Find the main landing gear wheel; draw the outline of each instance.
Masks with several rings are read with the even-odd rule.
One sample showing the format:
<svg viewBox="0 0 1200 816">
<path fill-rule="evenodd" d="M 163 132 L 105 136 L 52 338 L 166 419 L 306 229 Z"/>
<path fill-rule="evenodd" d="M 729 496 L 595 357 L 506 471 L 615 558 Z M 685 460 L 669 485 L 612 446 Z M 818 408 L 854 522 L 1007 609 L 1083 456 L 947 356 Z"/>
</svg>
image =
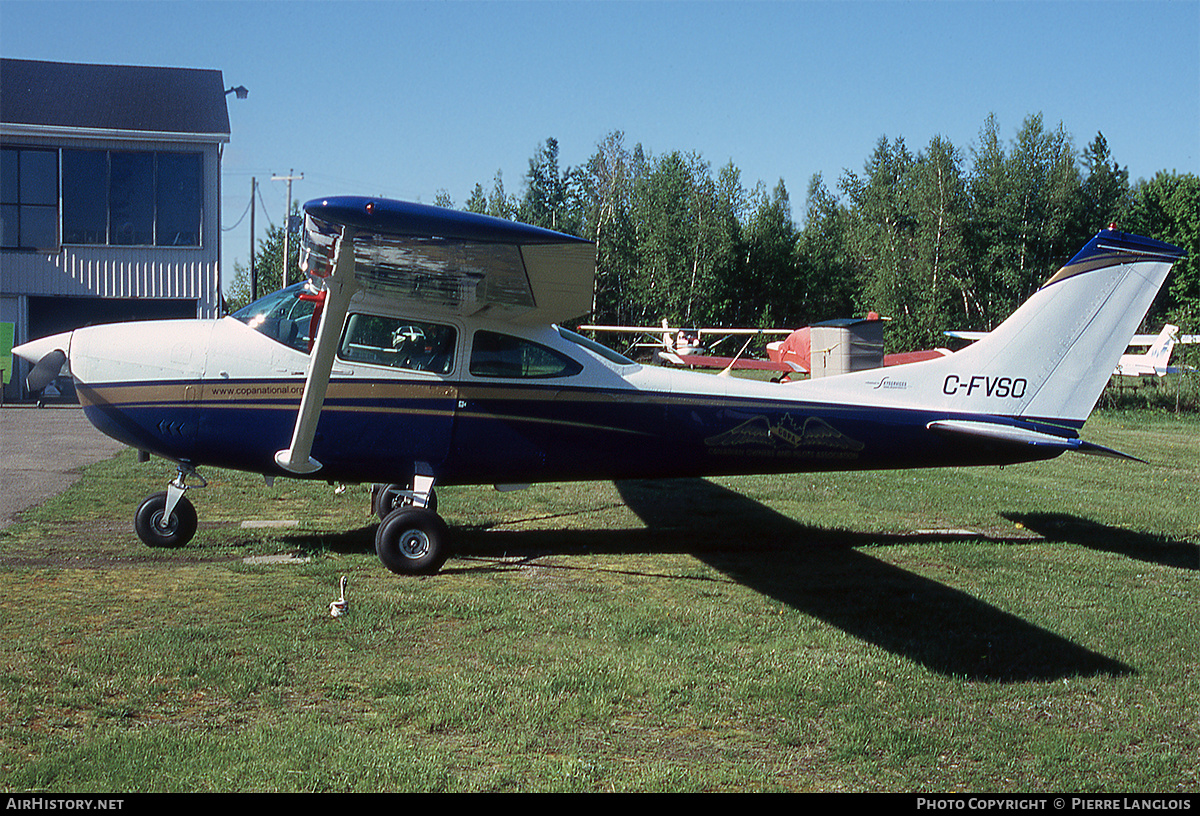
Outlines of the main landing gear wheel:
<svg viewBox="0 0 1200 816">
<path fill-rule="evenodd" d="M 386 519 L 390 513 L 402 507 L 412 507 L 411 486 L 399 484 L 373 484 L 371 490 L 372 512 L 382 520 Z M 426 501 L 426 508 L 434 512 L 437 508 L 437 496 L 431 489 Z"/>
<path fill-rule="evenodd" d="M 450 554 L 449 529 L 443 520 L 434 512 L 426 508 L 402 507 L 388 514 L 376 531 L 376 552 L 384 566 L 396 574 L 431 574 L 438 571 Z"/>
<path fill-rule="evenodd" d="M 166 491 L 153 494 L 145 499 L 136 512 L 134 522 L 136 533 L 144 543 L 152 547 L 174 548 L 183 546 L 191 540 L 197 529 L 197 516 L 194 506 L 186 497 L 180 497 L 168 519 L 163 517 L 167 501 Z"/>
</svg>

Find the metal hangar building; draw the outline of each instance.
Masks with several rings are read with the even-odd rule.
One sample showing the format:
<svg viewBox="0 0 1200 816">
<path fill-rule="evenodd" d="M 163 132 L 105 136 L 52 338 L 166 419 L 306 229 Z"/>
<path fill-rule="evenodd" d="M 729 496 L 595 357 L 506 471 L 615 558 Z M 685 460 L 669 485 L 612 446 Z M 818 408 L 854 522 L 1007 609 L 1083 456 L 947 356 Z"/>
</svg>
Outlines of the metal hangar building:
<svg viewBox="0 0 1200 816">
<path fill-rule="evenodd" d="M 216 70 L 49 62 L 0 58 L 0 324 L 10 324 L 14 344 L 87 325 L 141 319 L 215 317 L 220 312 L 220 162 L 230 130 L 222 72 Z M 17 360 L 11 383 L 5 386 L 5 399 L 24 399 L 25 362 Z"/>
</svg>

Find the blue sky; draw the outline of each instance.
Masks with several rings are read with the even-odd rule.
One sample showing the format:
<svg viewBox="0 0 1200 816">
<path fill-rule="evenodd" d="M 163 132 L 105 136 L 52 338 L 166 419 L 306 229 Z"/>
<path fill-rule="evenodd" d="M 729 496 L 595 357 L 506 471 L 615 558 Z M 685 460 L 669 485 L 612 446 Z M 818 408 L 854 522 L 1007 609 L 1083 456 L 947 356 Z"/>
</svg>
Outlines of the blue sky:
<svg viewBox="0 0 1200 816">
<path fill-rule="evenodd" d="M 716 169 L 732 160 L 746 185 L 785 183 L 799 219 L 809 178 L 819 172 L 832 190 L 845 170 L 860 170 L 880 137 L 903 138 L 914 153 L 942 134 L 969 157 L 988 114 L 996 114 L 1002 136 L 1011 140 L 1028 114 L 1042 113 L 1048 128 L 1062 124 L 1081 149 L 1100 131 L 1134 180 L 1165 170 L 1200 173 L 1200 0 L 1097 2 L 970 1 L 635 2 L 628 0 L 577 2 L 394 2 L 355 0 L 336 2 L 73 2 L 0 0 L 0 55 L 17 58 L 221 69 L 227 86 L 245 85 L 250 98 L 228 101 L 232 133 L 223 161 L 223 264 L 226 281 L 249 254 L 248 203 L 252 176 L 262 185 L 257 217 L 259 233 L 285 214 L 286 185 L 270 176 L 304 173 L 292 196 L 302 201 L 326 195 L 363 194 L 429 202 L 444 188 L 461 207 L 477 181 L 488 190 L 497 171 L 514 194 L 537 146 L 549 136 L 558 139 L 562 167 L 584 163 L 607 132 L 618 130 L 653 154 L 679 150 L 698 153 Z"/>
</svg>

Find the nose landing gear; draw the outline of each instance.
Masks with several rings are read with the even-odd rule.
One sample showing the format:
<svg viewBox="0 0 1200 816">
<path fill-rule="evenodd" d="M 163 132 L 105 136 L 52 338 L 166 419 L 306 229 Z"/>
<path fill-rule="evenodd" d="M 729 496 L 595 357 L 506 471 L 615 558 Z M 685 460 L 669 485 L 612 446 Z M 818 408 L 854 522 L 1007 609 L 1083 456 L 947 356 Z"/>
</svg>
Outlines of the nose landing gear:
<svg viewBox="0 0 1200 816">
<path fill-rule="evenodd" d="M 168 486 L 168 490 L 150 495 L 141 504 L 135 514 L 134 525 L 139 538 L 148 546 L 171 548 L 183 546 L 191 540 L 197 529 L 197 515 L 194 507 L 184 494 L 187 490 L 206 486 L 207 482 L 190 466 L 180 463 L 177 476 Z M 189 477 L 199 480 L 199 484 L 191 485 L 185 483 Z"/>
</svg>

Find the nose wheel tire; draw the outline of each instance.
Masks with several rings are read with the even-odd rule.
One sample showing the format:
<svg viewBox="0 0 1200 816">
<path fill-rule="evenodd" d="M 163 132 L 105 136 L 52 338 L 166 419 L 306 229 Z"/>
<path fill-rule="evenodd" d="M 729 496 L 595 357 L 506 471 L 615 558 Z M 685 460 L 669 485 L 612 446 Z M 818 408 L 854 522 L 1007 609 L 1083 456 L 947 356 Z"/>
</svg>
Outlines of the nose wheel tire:
<svg viewBox="0 0 1200 816">
<path fill-rule="evenodd" d="M 376 531 L 376 552 L 384 566 L 396 574 L 431 574 L 438 571 L 450 554 L 449 528 L 436 513 L 424 508 L 402 507 L 388 514 Z"/>
<path fill-rule="evenodd" d="M 166 491 L 150 495 L 144 500 L 136 512 L 134 520 L 135 529 L 140 539 L 149 546 L 171 548 L 183 546 L 191 540 L 197 530 L 197 515 L 194 507 L 186 497 L 181 497 L 169 517 L 164 517 L 167 500 Z"/>
</svg>

